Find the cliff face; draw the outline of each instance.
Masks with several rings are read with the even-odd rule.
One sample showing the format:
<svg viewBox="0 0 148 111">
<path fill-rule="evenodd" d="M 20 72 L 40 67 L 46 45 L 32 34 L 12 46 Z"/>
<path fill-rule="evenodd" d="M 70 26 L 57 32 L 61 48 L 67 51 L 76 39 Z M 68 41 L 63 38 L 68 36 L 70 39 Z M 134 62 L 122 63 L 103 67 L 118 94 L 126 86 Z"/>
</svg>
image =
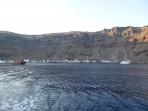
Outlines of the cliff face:
<svg viewBox="0 0 148 111">
<path fill-rule="evenodd" d="M 27 59 L 35 59 L 39 60 L 42 59 L 57 60 L 61 60 L 65 59 L 72 60 L 76 59 L 81 60 L 89 59 L 92 60 L 98 60 L 98 61 L 102 59 L 109 60 L 115 60 L 120 61 L 124 59 L 124 56 L 123 49 L 125 49 L 127 54 L 127 58 L 130 59 L 135 62 L 148 62 L 148 26 L 140 27 L 134 27 L 128 26 L 130 27 L 114 27 L 111 29 L 105 29 L 101 31 L 95 32 L 82 32 L 76 31 L 78 32 L 56 33 L 51 34 L 35 35 L 24 35 L 8 32 L 1 31 L 0 34 L 0 59 L 14 59 L 18 57 L 20 51 L 21 52 L 22 52 L 23 57 Z"/>
<path fill-rule="evenodd" d="M 105 32 L 108 36 L 112 36 L 113 37 L 117 36 L 120 37 L 118 36 L 123 37 L 128 37 L 129 38 L 129 42 L 148 42 L 148 26 L 140 27 L 135 27 L 130 26 L 126 27 L 114 27 L 111 29 L 105 29 L 101 32 Z"/>
</svg>

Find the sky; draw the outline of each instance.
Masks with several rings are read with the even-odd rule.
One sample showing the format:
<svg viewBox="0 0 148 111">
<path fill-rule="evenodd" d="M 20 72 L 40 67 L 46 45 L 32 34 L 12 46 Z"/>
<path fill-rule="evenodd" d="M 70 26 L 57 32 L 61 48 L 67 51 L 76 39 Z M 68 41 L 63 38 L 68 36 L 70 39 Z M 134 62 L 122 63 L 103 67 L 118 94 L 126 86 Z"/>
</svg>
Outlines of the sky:
<svg viewBox="0 0 148 111">
<path fill-rule="evenodd" d="M 143 26 L 148 25 L 148 0 L 0 0 L 0 30 L 14 32 L 22 34 L 35 34 L 56 33 L 60 32 L 79 31 L 88 31 L 93 32 L 101 30 L 105 28 L 111 28 L 117 26 Z"/>
</svg>

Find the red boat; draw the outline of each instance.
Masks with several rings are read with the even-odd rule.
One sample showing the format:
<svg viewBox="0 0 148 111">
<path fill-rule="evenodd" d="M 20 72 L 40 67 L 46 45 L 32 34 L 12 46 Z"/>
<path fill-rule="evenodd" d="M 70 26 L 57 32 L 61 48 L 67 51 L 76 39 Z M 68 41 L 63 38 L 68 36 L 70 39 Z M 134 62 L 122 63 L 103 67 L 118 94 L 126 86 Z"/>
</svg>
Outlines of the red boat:
<svg viewBox="0 0 148 111">
<path fill-rule="evenodd" d="M 17 60 L 13 63 L 17 65 L 22 65 L 26 64 L 26 60 L 25 62 L 22 58 L 21 60 Z"/>
<path fill-rule="evenodd" d="M 13 63 L 17 65 L 22 65 L 26 64 L 26 60 L 25 62 L 22 56 L 22 48 L 20 48 L 19 51 L 19 60 L 17 60 Z"/>
</svg>

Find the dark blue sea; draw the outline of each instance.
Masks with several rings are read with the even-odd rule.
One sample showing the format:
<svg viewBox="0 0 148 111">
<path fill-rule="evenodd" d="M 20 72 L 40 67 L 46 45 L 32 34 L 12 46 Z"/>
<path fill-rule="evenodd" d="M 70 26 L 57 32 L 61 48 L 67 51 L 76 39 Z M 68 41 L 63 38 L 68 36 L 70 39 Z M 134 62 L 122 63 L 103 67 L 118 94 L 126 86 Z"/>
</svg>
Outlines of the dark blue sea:
<svg viewBox="0 0 148 111">
<path fill-rule="evenodd" d="M 148 111 L 148 64 L 134 64 L 126 65 L 112 64 L 82 63 L 73 63 L 69 64 L 59 63 L 53 63 L 41 64 L 37 63 L 35 64 L 31 63 L 23 66 L 6 64 L 0 65 L 0 111 Z"/>
</svg>

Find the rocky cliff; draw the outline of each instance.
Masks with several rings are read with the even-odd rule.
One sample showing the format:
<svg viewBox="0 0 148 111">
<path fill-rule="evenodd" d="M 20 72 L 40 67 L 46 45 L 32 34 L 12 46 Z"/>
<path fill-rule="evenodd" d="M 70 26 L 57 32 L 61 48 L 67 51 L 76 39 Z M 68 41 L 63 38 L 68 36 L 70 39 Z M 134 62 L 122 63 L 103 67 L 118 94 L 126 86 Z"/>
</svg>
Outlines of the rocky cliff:
<svg viewBox="0 0 148 111">
<path fill-rule="evenodd" d="M 105 29 L 100 31 L 94 32 L 82 32 L 78 31 L 76 32 L 56 33 L 37 35 L 25 35 L 13 33 L 12 32 L 0 31 L 0 59 L 14 59 L 18 58 L 20 52 L 21 52 L 24 58 L 27 59 L 34 59 L 39 60 L 43 59 L 56 60 L 63 60 L 65 59 L 72 60 L 76 59 L 81 60 L 86 60 L 86 59 L 99 61 L 103 59 L 104 60 L 120 61 L 124 59 L 124 54 L 123 50 L 125 49 L 127 54 L 127 58 L 133 61 L 134 62 L 148 62 L 148 26 L 140 27 L 135 27 L 129 26 L 127 27 L 114 27 L 111 29 Z"/>
</svg>

